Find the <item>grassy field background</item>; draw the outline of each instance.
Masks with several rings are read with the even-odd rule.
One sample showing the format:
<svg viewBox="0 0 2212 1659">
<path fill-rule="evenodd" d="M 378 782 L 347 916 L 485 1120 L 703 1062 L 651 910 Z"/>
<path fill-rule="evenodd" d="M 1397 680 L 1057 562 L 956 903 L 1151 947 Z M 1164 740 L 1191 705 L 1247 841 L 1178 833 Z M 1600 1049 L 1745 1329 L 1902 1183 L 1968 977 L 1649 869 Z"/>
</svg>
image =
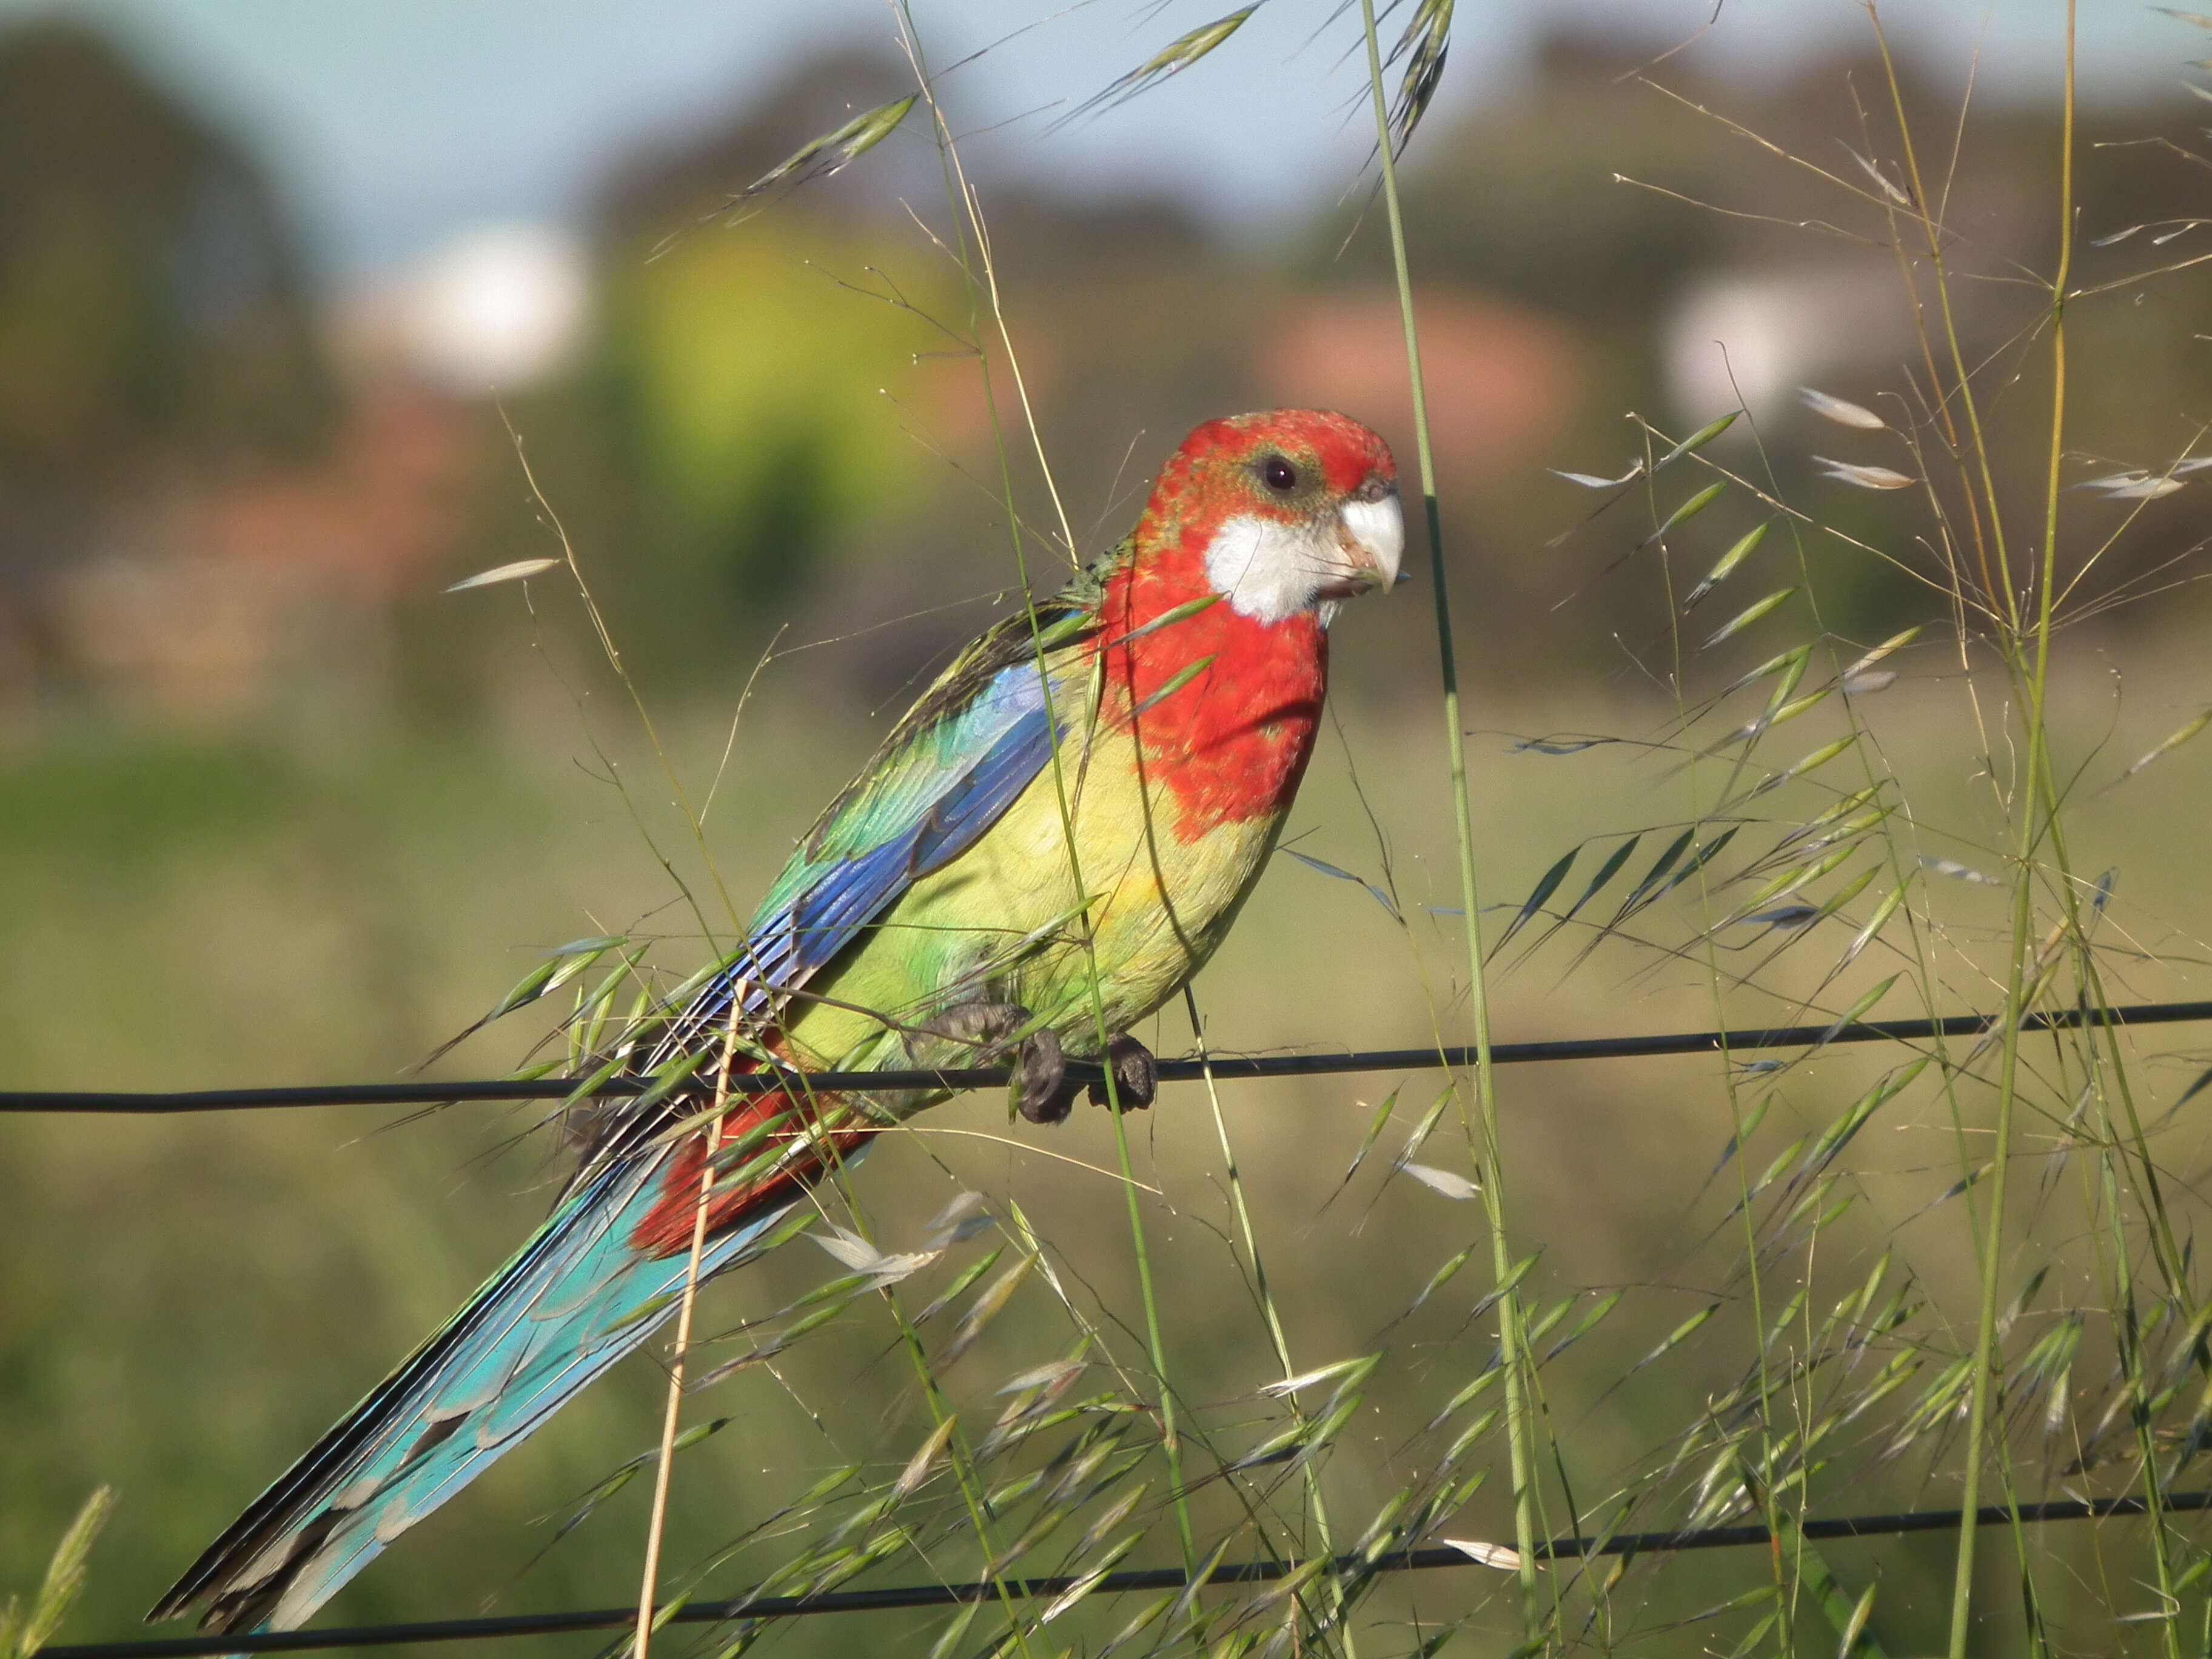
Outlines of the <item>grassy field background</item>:
<svg viewBox="0 0 2212 1659">
<path fill-rule="evenodd" d="M 592 769 L 576 719 L 550 705 L 496 735 L 313 728 L 195 739 L 99 732 L 11 758 L 0 781 L 9 881 L 0 1026 L 15 1087 L 173 1088 L 391 1077 L 490 1004 L 544 948 L 636 921 L 683 933 L 644 836 L 678 836 L 648 751 L 611 725 L 644 830 Z M 118 1634 L 244 1499 L 464 1296 L 543 1213 L 554 1154 L 503 1108 L 466 1106 L 412 1122 L 377 1109 L 146 1118 L 1 1119 L 0 1416 L 37 1429 L 0 1440 L 0 1559 L 33 1562 L 93 1484 L 112 1481 L 123 1497 L 72 1634 Z M 1730 1128 L 1714 1061 L 1687 1059 L 1514 1067 L 1502 1074 L 1516 1231 L 1541 1253 L 1530 1297 L 1629 1287 L 1613 1319 L 1546 1371 L 1552 1416 L 1595 1486 L 1644 1456 L 1741 1367 L 1741 1332 L 1686 1347 L 1624 1388 L 1621 1369 L 1712 1294 L 1740 1300 L 1713 1166 Z M 1200 993 L 1217 1047 L 1237 1051 L 1417 1045 L 1455 1034 L 1450 921 L 1422 912 L 1450 898 L 1432 711 L 1363 696 L 1358 665 L 1407 619 L 1364 605 L 1345 618 L 1340 724 L 1314 767 L 1288 839 L 1300 852 L 1380 880 L 1388 859 L 1413 921 L 1404 929 L 1363 889 L 1280 856 Z M 1401 1088 L 1395 1138 L 1430 1103 L 1437 1079 L 1420 1074 L 1222 1087 L 1294 1354 L 1315 1364 L 1369 1351 L 1439 1261 L 1474 1237 L 1474 1211 L 1371 1163 L 1340 1193 L 1375 1102 Z M 611 1602 L 633 1592 L 635 1486 L 527 1574 L 555 1514 L 653 1438 L 661 1372 L 642 1356 L 590 1394 L 347 1590 L 330 1616 L 343 1622 Z M 674 1559 L 700 1555 L 846 1454 L 896 1465 L 919 1437 L 884 1322 L 856 1316 L 718 1387 L 691 1409 L 738 1419 L 682 1463 L 672 1512 Z M 1006 1124 L 1000 1101 L 973 1096 L 935 1112 L 855 1176 L 857 1198 L 894 1246 L 962 1186 L 1024 1206 L 1073 1279 L 1125 1315 L 1134 1291 L 1104 1115 L 1085 1109 L 1059 1132 Z M 1671 711 L 1626 684 L 1477 710 L 1475 814 L 1486 881 L 1509 908 L 1576 839 L 1671 819 L 1672 763 L 1620 744 L 1563 757 L 1516 751 L 1495 732 L 1662 734 Z M 1272 1375 L 1258 1314 L 1226 1243 L 1232 1231 L 1202 1089 L 1182 1085 L 1136 1127 L 1170 1350 L 1188 1401 L 1216 1409 Z M 2209 788 L 2199 757 L 2143 774 L 2081 815 L 2077 858 L 2123 871 L 2108 924 L 2159 956 L 2124 975 L 2128 999 L 2200 994 L 2208 890 L 2186 836 Z M 840 716 L 774 677 L 744 714 L 709 837 L 733 894 L 751 894 L 881 721 Z M 1940 1302 L 1972 1304 L 1972 1252 L 1947 1190 L 1957 1167 L 1932 1099 L 1916 1099 L 1857 1140 L 1847 1159 L 1863 1202 L 1820 1246 L 1845 1273 L 1894 1243 Z M 1616 941 L 1576 964 L 1565 941 L 1498 980 L 1500 1039 L 1704 1027 L 1716 1012 L 1704 972 Z M 1953 735 L 1962 685 L 1929 652 L 1866 714 L 1910 791 L 1930 855 L 1987 862 L 1988 787 Z M 1473 1276 L 1394 1334 L 1395 1364 L 1327 1476 L 1342 1510 L 1359 1514 L 1389 1492 L 1398 1435 L 1454 1386 L 1484 1338 L 1465 1328 Z M 2095 653 L 2067 665 L 2071 752 L 2116 768 L 2169 729 L 2190 666 L 2131 674 L 2123 708 Z M 1051 1353 L 1064 1328 L 1042 1294 L 1017 1303 L 958 1373 L 977 1395 Z M 1867 1084 L 1878 1057 L 1838 1048 L 1798 1073 L 1761 1146 L 1817 1127 Z M 781 1305 L 832 1270 L 803 1243 L 711 1293 L 708 1329 Z M 1944 1543 L 1883 1545 L 1886 1613 L 1915 1625 L 1941 1611 Z M 1948 1501 L 1907 1463 L 1850 1468 L 1813 1508 Z M 1664 1569 L 1660 1605 L 1714 1601 L 1759 1573 L 1750 1559 L 1710 1556 Z M 671 720 L 673 759 L 692 782 L 711 775 L 726 732 L 719 709 Z M 1937 897 L 1967 943 L 2002 925 L 2002 892 L 1955 883 Z M 441 1063 L 443 1075 L 493 1073 L 518 1060 L 523 1034 L 501 1025 Z M 2189 1031 L 2146 1034 L 2153 1085 L 2175 1095 L 2194 1077 Z M 1474 1568 L 1386 1591 L 1406 1614 L 1468 1595 Z M 2174 1176 L 2192 1183 L 2204 1157 L 2202 1126 L 2175 1126 L 2160 1144 Z M 2044 1194 L 2029 1249 L 2069 1254 L 2068 1200 Z M 824 1620 L 781 1638 L 807 1650 L 851 1651 L 858 1626 Z M 1792 1017 L 1787 999 L 1744 991 L 1726 1002 L 1737 1024 Z M 1498 1482 L 1462 1525 L 1479 1536 L 1510 1535 Z M 877 1617 L 864 1639 L 921 1650 L 927 1632 Z M 1826 963 L 1849 935 L 1832 921 L 1794 949 Z M 1191 1046 L 1174 1010 L 1152 1036 L 1163 1054 Z M 1989 987 L 1960 976 L 1949 1008 L 1987 1006 Z M 1444 1133 L 1424 1158 L 1461 1167 Z"/>
</svg>

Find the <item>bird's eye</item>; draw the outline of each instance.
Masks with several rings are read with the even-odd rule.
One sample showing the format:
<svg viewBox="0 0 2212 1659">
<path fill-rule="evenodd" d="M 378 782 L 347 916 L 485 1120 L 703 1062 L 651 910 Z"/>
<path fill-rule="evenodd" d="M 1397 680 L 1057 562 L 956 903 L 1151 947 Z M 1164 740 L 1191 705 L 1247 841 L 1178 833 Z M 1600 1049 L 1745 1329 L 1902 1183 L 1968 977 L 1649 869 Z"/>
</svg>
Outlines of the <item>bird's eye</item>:
<svg viewBox="0 0 2212 1659">
<path fill-rule="evenodd" d="M 1279 455 L 1273 455 L 1267 458 L 1261 464 L 1261 475 L 1267 488 L 1279 492 L 1287 492 L 1294 489 L 1298 482 L 1298 474 L 1293 465 Z"/>
</svg>

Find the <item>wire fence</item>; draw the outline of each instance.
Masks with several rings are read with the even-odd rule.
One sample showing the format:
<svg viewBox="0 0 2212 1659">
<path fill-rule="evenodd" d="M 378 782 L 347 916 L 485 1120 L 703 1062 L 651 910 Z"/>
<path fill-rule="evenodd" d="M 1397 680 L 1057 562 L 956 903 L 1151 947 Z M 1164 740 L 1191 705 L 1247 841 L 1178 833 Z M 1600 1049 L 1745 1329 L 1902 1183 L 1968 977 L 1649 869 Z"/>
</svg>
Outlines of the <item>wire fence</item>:
<svg viewBox="0 0 2212 1659">
<path fill-rule="evenodd" d="M 160 1092 L 0 1091 L 0 1113 L 156 1114 L 343 1105 L 434 1105 L 469 1102 L 569 1098 L 574 1079 L 514 1079 Z M 639 1616 L 635 1607 L 312 1630 L 210 1635 L 42 1647 L 31 1659 L 183 1659 L 234 1653 L 289 1652 L 627 1629 Z M 1079 1576 L 895 1586 L 803 1595 L 684 1601 L 661 1612 L 662 1622 L 701 1624 L 964 1605 L 1006 1597 L 1022 1599 L 1192 1589 L 1193 1577 L 1180 1569 L 1158 1567 Z M 1498 1043 L 1490 1050 L 1493 1064 L 1535 1063 L 1796 1048 L 1883 1041 L 1911 1042 L 1987 1035 L 1998 1024 L 1996 1016 L 1969 1014 L 1941 1018 Z M 1161 1060 L 1161 1081 L 1265 1079 L 1468 1066 L 1476 1062 L 1473 1048 L 1438 1048 Z M 1007 1084 L 1007 1067 L 808 1073 L 772 1071 L 729 1078 L 732 1092 L 984 1088 Z M 1664 1553 L 1771 1544 L 1775 1535 L 1764 1523 L 1559 1538 L 1536 1546 L 1542 1560 Z M 2021 1023 L 2028 1032 L 2212 1022 L 2212 1000 L 2075 1008 L 2031 1014 Z M 1966 1516 L 1955 1508 L 1801 1520 L 1794 1529 L 1808 1540 L 1866 1538 L 1959 1529 Z M 2120 1518 L 2152 1512 L 2145 1498 L 2131 1496 L 1978 1507 L 1978 1526 Z M 1445 1545 L 1372 1559 L 1352 1554 L 1330 1558 L 1328 1570 L 1348 1577 L 1484 1565 L 1464 1550 Z M 1308 1570 L 1310 1564 L 1289 1559 L 1218 1564 L 1199 1581 L 1206 1586 L 1277 1582 Z M 2155 1507 L 2163 1514 L 2212 1510 L 2212 1491 L 2163 1494 Z M 594 1086 L 594 1096 L 617 1097 L 645 1092 L 652 1080 L 614 1079 Z M 1085 1081 L 1097 1069 L 1071 1061 L 1069 1077 Z"/>
<path fill-rule="evenodd" d="M 578 1094 L 576 1079 L 555 1078 L 317 1085 L 184 1091 L 0 1091 L 0 1113 L 156 1114 L 350 1105 L 432 1106 L 482 1101 L 567 1100 Z M 1995 1015 L 1966 1014 L 1943 1018 L 1712 1030 L 1494 1044 L 1490 1052 L 1494 1065 L 1796 1048 L 1882 1041 L 1907 1042 L 1986 1035 L 1997 1025 Z M 1251 1056 L 1224 1055 L 1158 1061 L 1160 1081 L 1238 1080 L 1471 1066 L 1477 1060 L 1471 1046 Z M 808 1073 L 771 1069 L 728 1077 L 732 1094 L 760 1094 L 786 1090 L 825 1092 L 1005 1086 L 1011 1074 L 1006 1066 Z M 2030 1014 L 2021 1029 L 2033 1032 L 2212 1021 L 2212 1001 L 2197 1000 L 2070 1009 Z M 587 1097 L 623 1097 L 658 1087 L 653 1079 L 615 1078 L 593 1085 Z M 1073 1083 L 1098 1080 L 1096 1065 L 1070 1060 L 1066 1075 Z"/>
<path fill-rule="evenodd" d="M 31 1659 L 180 1659 L 236 1653 L 285 1652 L 567 1633 L 632 1627 L 639 1617 L 634 1607 L 339 1628 L 150 1639 L 43 1647 Z M 656 1623 L 717 1623 L 825 1614 L 950 1607 L 994 1601 L 1188 1589 L 1194 1580 L 1179 1568 L 1126 1570 L 1097 1576 L 1085 1587 L 1085 1575 L 901 1586 L 817 1595 L 685 1601 L 662 1611 Z M 1750 1523 L 1676 1532 L 1626 1533 L 1555 1539 L 1537 1546 L 1541 1560 L 1683 1552 L 1770 1544 L 1775 1536 L 1764 1523 Z M 1965 1516 L 1956 1509 L 1802 1520 L 1795 1529 L 1809 1540 L 1853 1539 L 1958 1530 Z M 2140 1516 L 2150 1511 L 2145 1498 L 2127 1497 L 1979 1507 L 1974 1518 L 1979 1526 Z M 1330 1558 L 1329 1570 L 1347 1576 L 1481 1565 L 1463 1549 L 1443 1546 L 1371 1559 L 1353 1554 Z M 1306 1571 L 1307 1563 L 1285 1559 L 1221 1564 L 1203 1577 L 1204 1586 L 1276 1583 Z M 2212 1508 L 2212 1492 L 2167 1493 L 2157 1507 L 2165 1514 L 2201 1512 Z"/>
</svg>

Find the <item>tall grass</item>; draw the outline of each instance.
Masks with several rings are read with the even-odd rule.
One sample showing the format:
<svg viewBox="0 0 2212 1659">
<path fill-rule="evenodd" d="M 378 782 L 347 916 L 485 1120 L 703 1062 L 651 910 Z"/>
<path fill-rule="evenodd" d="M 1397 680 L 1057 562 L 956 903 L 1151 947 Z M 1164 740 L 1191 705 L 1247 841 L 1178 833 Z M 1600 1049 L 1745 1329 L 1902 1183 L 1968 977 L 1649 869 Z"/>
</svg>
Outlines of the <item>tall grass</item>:
<svg viewBox="0 0 2212 1659">
<path fill-rule="evenodd" d="M 1506 1180 L 1500 1139 L 1474 847 L 1469 806 L 1462 712 L 1448 584 L 1448 563 L 1396 167 L 1397 151 L 1413 137 L 1430 91 L 1424 80 L 1441 72 L 1449 46 L 1449 6 L 1419 8 L 1401 43 L 1400 54 L 1409 58 L 1395 125 L 1387 91 L 1373 0 L 1360 0 L 1360 16 L 1376 142 L 1376 156 L 1388 225 L 1397 299 L 1403 329 L 1418 469 L 1428 538 L 1449 792 L 1468 963 L 1467 990 L 1474 1047 L 1475 1163 L 1488 1228 L 1513 1497 L 1516 1563 L 1526 1632 L 1532 1644 L 1542 1633 L 1536 1595 L 1532 1452 L 1519 1304 L 1505 1220 Z"/>
<path fill-rule="evenodd" d="M 600 1472 L 557 1524 L 558 1559 L 647 1547 L 635 1652 L 676 1639 L 656 1620 L 690 1595 L 810 1595 L 856 1583 L 988 1581 L 991 1599 L 895 1626 L 736 1618 L 706 1644 L 726 1656 L 771 1641 L 952 1654 L 2162 1652 L 2212 1651 L 2211 1558 L 2173 1517 L 1980 1534 L 1975 1506 L 2069 1492 L 2161 1496 L 2191 1478 L 2212 1423 L 2212 1306 L 2193 1285 L 2197 1200 L 2176 1133 L 2207 1074 L 2155 1072 L 2129 1033 L 2096 1026 L 2029 1035 L 2027 1016 L 2165 992 L 2180 981 L 2086 853 L 2104 793 L 2154 786 L 2206 720 L 2184 721 L 2122 767 L 2067 706 L 2069 611 L 2101 604 L 2094 569 L 2192 458 L 2141 459 L 2069 511 L 2075 195 L 2072 44 L 2060 64 L 2067 133 L 2051 167 L 2057 257 L 2010 350 L 1977 359 L 1960 319 L 1990 291 L 1942 209 L 1972 124 L 1930 142 L 1891 68 L 1858 174 L 1769 145 L 1775 164 L 1896 255 L 1918 351 L 1862 403 L 1808 387 L 1827 461 L 1770 410 L 1692 422 L 1638 413 L 1626 467 L 1561 457 L 1592 509 L 1572 527 L 1661 577 L 1642 658 L 1662 689 L 1644 725 L 1469 750 L 1447 583 L 1459 579 L 1429 434 L 1398 156 L 1420 137 L 1455 21 L 1437 0 L 1361 4 L 1348 86 L 1374 115 L 1374 184 L 1405 336 L 1447 744 L 1441 763 L 1358 726 L 1352 760 L 1308 786 L 1336 857 L 1277 868 L 1270 945 L 1331 941 L 1309 960 L 1388 988 L 1357 1012 L 1477 1049 L 1471 1087 L 1401 1080 L 1376 1102 L 1215 1085 L 1165 1103 L 1141 1137 L 1120 1111 L 1053 1143 L 1012 1135 L 985 1109 L 950 1108 L 887 1133 L 865 1176 L 836 1166 L 778 1261 L 684 1303 L 657 1443 Z M 832 131 L 763 181 L 775 187 L 860 157 L 920 111 L 941 161 L 947 201 L 927 230 L 965 283 L 957 335 L 983 379 L 1016 588 L 1037 626 L 1032 560 L 1080 556 L 1027 391 L 985 211 L 914 27 L 901 13 L 920 93 Z M 1517 1079 L 1490 1064 L 1497 1019 L 1749 1026 L 1991 1011 L 1982 1036 Z M 539 1065 L 565 1071 L 649 1036 L 693 962 L 658 976 L 642 931 L 566 949 L 500 1006 L 567 1037 Z M 1303 995 L 1310 1044 L 1364 1043 L 1341 986 L 1284 985 L 1272 962 L 1231 991 L 1200 986 L 1183 1011 L 1199 1052 L 1279 1036 L 1262 1011 Z M 1716 1525 L 1754 1515 L 1773 1544 L 1735 1555 L 1540 1558 L 1544 1537 Z M 1926 614 L 1877 638 L 1847 641 L 1826 620 L 1826 596 L 1871 559 L 1907 567 Z M 1805 1518 L 1895 1507 L 1964 1508 L 1956 1536 L 1814 1547 Z M 1187 31 L 1107 88 L 1115 100 L 1190 70 L 1248 26 L 1243 11 Z M 695 872 L 653 852 L 685 893 L 725 880 L 657 732 Z M 1551 1146 L 1547 1118 L 1601 1094 L 1633 1099 L 1583 1141 Z M 1104 1573 L 1138 1564 L 1180 1565 L 1188 1586 L 1125 1599 L 1095 1593 Z M 1394 1560 L 1442 1540 L 1463 1551 L 1463 1571 L 1395 1575 Z M 1224 1561 L 1285 1564 L 1272 1583 L 1204 1583 Z M 2003 486 L 2026 459 L 2040 479 L 2032 516 Z M 1406 847 L 1449 871 L 1422 893 Z M 645 1516 L 617 1500 L 648 1467 Z M 563 550 L 581 604 L 589 550 Z M 1455 1117 L 1466 1158 L 1433 1149 Z M 1519 898 L 1483 909 L 1509 868 Z"/>
</svg>

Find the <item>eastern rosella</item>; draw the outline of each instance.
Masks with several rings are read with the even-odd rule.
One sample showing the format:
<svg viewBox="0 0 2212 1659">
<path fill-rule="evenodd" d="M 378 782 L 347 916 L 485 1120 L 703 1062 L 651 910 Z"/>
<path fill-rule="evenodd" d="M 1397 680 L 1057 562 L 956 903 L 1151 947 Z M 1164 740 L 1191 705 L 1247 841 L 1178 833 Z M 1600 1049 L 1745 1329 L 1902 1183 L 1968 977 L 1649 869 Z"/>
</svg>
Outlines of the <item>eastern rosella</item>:
<svg viewBox="0 0 2212 1659">
<path fill-rule="evenodd" d="M 203 1626 L 223 1632 L 297 1626 L 374 1557 L 656 1328 L 678 1299 L 706 1196 L 702 1277 L 757 1256 L 824 1172 L 860 1155 L 872 1133 L 945 1097 L 943 1089 L 861 1096 L 727 1095 L 720 1119 L 709 1115 L 718 1070 L 931 1068 L 1012 1061 L 1017 1103 L 1032 1121 L 1064 1118 L 1076 1093 L 1062 1057 L 1103 1058 L 1121 1105 L 1150 1103 L 1153 1062 L 1128 1031 L 1183 986 L 1218 945 L 1272 850 L 1312 750 L 1326 688 L 1328 623 L 1342 600 L 1395 581 L 1404 536 L 1392 457 L 1372 431 L 1331 412 L 1281 410 L 1206 422 L 1189 435 L 1161 471 L 1132 534 L 1055 597 L 1002 620 L 976 640 L 900 721 L 868 765 L 816 822 L 759 908 L 743 943 L 606 1066 L 650 1085 L 631 1102 L 601 1103 L 584 1133 L 581 1162 L 545 1224 L 468 1303 L 249 1507 L 152 1610 L 156 1620 L 204 1605 Z"/>
</svg>

